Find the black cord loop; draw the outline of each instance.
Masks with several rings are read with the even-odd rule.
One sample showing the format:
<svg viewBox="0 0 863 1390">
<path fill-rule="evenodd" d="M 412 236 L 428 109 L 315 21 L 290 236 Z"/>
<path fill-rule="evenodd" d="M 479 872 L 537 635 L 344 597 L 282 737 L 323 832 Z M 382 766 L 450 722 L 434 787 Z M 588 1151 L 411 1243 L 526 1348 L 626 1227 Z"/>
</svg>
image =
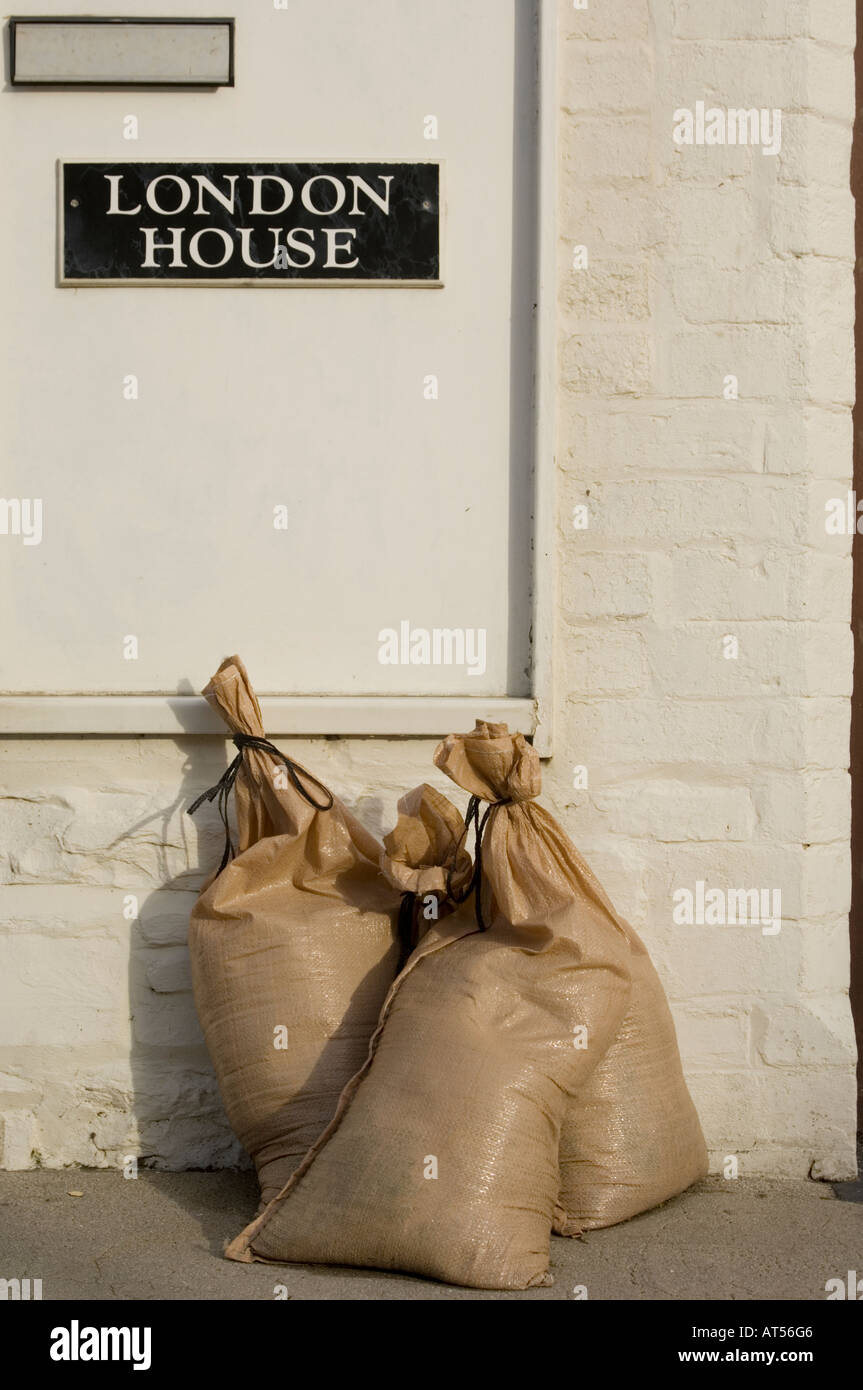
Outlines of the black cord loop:
<svg viewBox="0 0 863 1390">
<path fill-rule="evenodd" d="M 243 733 L 237 733 L 232 740 L 238 752 L 217 783 L 198 797 L 187 809 L 187 814 L 194 815 L 204 802 L 217 800 L 217 806 L 225 831 L 226 840 L 224 852 L 217 874 L 221 872 L 235 855 L 228 817 L 229 798 L 242 763 L 245 750 L 250 748 L 267 753 L 285 765 L 292 784 L 298 793 L 315 809 L 322 812 L 331 809 L 334 803 L 333 794 L 312 774 L 294 762 L 267 739 Z M 305 779 L 322 793 L 325 799 L 323 803 L 316 800 L 300 779 Z"/>
</svg>

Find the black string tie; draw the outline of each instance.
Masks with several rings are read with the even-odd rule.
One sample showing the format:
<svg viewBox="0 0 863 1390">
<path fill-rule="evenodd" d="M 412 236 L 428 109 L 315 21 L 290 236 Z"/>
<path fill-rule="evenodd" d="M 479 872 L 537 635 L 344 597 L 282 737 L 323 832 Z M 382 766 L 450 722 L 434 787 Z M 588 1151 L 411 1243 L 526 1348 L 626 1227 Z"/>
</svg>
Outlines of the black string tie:
<svg viewBox="0 0 863 1390">
<path fill-rule="evenodd" d="M 453 901 L 459 904 L 465 901 L 472 891 L 475 893 L 475 912 L 479 931 L 486 931 L 489 924 L 485 922 L 482 909 L 482 843 L 484 834 L 491 812 L 498 807 L 512 803 L 512 798 L 505 798 L 488 804 L 481 817 L 479 808 L 482 798 L 473 794 L 469 801 L 465 821 L 465 829 L 460 837 L 454 853 L 447 880 L 448 894 Z M 469 831 L 472 823 L 474 827 L 474 866 L 472 875 L 463 892 L 458 897 L 452 890 L 451 883 L 452 873 L 457 861 L 458 853 Z"/>
<path fill-rule="evenodd" d="M 413 949 L 414 921 L 416 907 L 417 895 L 411 891 L 406 891 L 402 893 L 398 917 L 398 934 L 400 946 L 399 972 L 406 962 Z"/>
<path fill-rule="evenodd" d="M 243 761 L 245 750 L 249 748 L 266 753 L 284 764 L 293 787 L 309 805 L 321 812 L 331 809 L 334 803 L 334 796 L 318 779 L 291 759 L 265 738 L 238 732 L 232 740 L 238 752 L 217 783 L 198 797 L 186 810 L 193 816 L 205 801 L 217 801 L 217 807 L 225 829 L 226 843 L 222 859 L 217 873 L 221 873 L 235 853 L 232 841 L 228 816 L 229 798 Z M 318 802 L 301 779 L 311 784 L 323 794 L 324 801 Z"/>
</svg>

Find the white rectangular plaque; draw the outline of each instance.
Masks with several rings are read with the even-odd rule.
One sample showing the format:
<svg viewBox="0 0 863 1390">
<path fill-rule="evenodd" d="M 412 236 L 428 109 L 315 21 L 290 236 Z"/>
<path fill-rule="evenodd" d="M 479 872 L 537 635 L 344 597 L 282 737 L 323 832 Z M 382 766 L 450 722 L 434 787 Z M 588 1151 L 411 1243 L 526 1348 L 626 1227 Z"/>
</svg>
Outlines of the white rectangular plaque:
<svg viewBox="0 0 863 1390">
<path fill-rule="evenodd" d="M 233 20 L 85 18 L 33 19 L 16 18 L 9 21 L 12 85 L 171 86 L 233 86 Z"/>
</svg>

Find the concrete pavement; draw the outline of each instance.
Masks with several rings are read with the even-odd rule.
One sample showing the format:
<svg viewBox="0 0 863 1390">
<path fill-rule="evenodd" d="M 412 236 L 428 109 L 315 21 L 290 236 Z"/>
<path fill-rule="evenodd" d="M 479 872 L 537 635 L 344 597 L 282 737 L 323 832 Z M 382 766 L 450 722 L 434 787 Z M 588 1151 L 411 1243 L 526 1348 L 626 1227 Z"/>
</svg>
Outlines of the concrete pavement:
<svg viewBox="0 0 863 1390">
<path fill-rule="evenodd" d="M 293 1300 L 380 1300 L 573 1299 L 575 1285 L 585 1285 L 590 1300 L 721 1299 L 825 1300 L 825 1282 L 856 1269 L 863 1278 L 863 1184 L 845 1184 L 835 1188 L 817 1182 L 709 1178 L 685 1195 L 622 1226 L 552 1243 L 553 1287 L 520 1293 L 484 1292 L 454 1288 L 409 1276 L 365 1270 L 303 1266 L 238 1265 L 222 1258 L 222 1249 L 251 1216 L 255 1203 L 254 1178 L 249 1172 L 169 1173 L 142 1170 L 135 1181 L 113 1171 L 66 1170 L 0 1173 L 0 1278 L 42 1278 L 43 1299 L 246 1300 L 273 1299 L 275 1285 L 284 1284 Z"/>
</svg>

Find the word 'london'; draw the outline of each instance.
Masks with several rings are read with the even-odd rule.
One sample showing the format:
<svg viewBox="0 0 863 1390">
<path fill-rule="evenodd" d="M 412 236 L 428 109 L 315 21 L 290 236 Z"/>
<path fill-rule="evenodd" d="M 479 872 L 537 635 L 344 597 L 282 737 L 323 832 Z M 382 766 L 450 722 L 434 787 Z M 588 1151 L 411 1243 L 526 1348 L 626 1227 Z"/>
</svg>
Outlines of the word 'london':
<svg viewBox="0 0 863 1390">
<path fill-rule="evenodd" d="M 325 269 L 350 269 L 360 262 L 352 254 L 357 228 L 300 226 L 286 229 L 272 226 L 267 228 L 273 239 L 273 257 L 268 261 L 256 261 L 251 254 L 251 239 L 256 228 L 236 227 L 243 263 L 248 267 L 309 268 L 322 254 Z M 313 218 L 328 218 L 339 213 L 353 217 L 364 217 L 370 202 L 386 216 L 390 215 L 392 175 L 377 175 L 378 191 L 362 176 L 351 174 L 342 179 L 329 174 L 317 174 L 305 180 L 299 189 L 300 205 Z M 197 185 L 197 198 L 192 217 L 208 217 L 205 197 L 233 215 L 237 202 L 237 174 L 221 175 L 228 189 L 220 188 L 206 175 L 194 174 L 190 180 L 174 173 L 161 173 L 147 182 L 144 193 L 145 206 L 160 217 L 171 217 L 186 212 L 193 198 L 192 182 Z M 288 180 L 276 174 L 245 174 L 250 190 L 249 215 L 278 217 L 294 204 L 296 189 Z M 234 251 L 231 235 L 221 227 L 205 226 L 191 235 L 185 247 L 192 264 L 214 269 L 226 263 Z M 171 252 L 171 268 L 184 268 L 184 227 L 138 226 L 146 241 L 142 269 L 157 268 L 156 252 Z M 141 216 L 143 205 L 121 206 L 122 174 L 104 174 L 110 188 L 107 216 Z M 216 259 L 204 259 L 200 245 L 204 234 L 221 238 L 222 248 Z M 156 242 L 159 232 L 171 240 Z M 318 230 L 323 234 L 323 245 L 317 243 Z M 324 195 L 320 185 L 327 185 L 330 195 Z M 278 241 L 284 230 L 284 244 Z"/>
</svg>

